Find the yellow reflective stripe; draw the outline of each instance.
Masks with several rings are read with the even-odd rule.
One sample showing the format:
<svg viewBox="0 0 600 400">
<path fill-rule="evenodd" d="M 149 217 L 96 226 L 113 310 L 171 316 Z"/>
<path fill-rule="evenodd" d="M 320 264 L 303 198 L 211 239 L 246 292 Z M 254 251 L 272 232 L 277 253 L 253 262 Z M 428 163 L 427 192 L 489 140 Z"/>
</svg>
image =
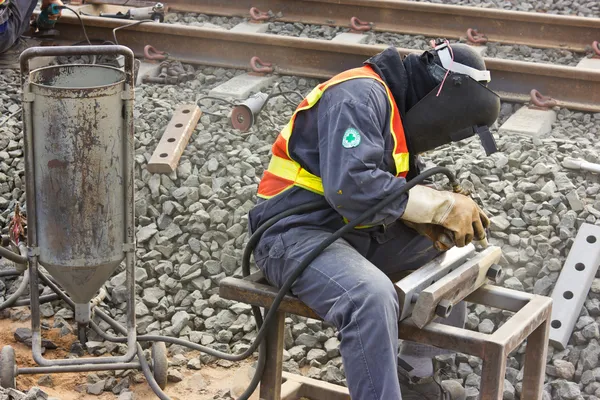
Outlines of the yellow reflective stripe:
<svg viewBox="0 0 600 400">
<path fill-rule="evenodd" d="M 291 181 L 296 185 L 319 194 L 323 195 L 324 191 L 321 178 L 303 169 L 299 164 L 292 160 L 287 160 L 273 155 L 269 164 L 268 171 L 284 179 Z"/>
<path fill-rule="evenodd" d="M 355 229 L 365 229 L 374 227 L 379 225 L 359 225 L 354 228 Z M 348 224 L 350 221 L 345 217 L 343 217 L 343 219 L 344 223 Z M 379 224 L 382 225 L 386 226 L 383 224 Z"/>
<path fill-rule="evenodd" d="M 399 153 L 393 155 L 394 160 L 396 169 L 396 173 L 397 175 L 401 173 L 401 172 L 405 172 L 409 170 L 409 158 L 410 158 L 408 153 Z"/>
</svg>

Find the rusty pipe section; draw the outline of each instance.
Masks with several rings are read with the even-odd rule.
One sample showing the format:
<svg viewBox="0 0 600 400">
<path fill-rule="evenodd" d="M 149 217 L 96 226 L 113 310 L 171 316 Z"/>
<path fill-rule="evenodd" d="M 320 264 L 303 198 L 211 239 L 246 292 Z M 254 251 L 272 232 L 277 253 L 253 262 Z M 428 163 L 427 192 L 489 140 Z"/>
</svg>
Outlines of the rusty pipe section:
<svg viewBox="0 0 600 400">
<path fill-rule="evenodd" d="M 583 52 L 590 43 L 600 37 L 600 19 L 472 7 L 396 0 L 241 0 L 233 1 L 211 0 L 167 0 L 170 11 L 193 12 L 215 15 L 247 17 L 249 7 L 256 7 L 280 15 L 277 21 L 309 23 L 323 25 L 347 26 L 349 20 L 353 17 L 372 22 L 375 30 L 436 37 L 459 38 L 464 37 L 468 28 L 479 28 L 484 30 L 490 41 L 511 44 L 520 44 L 537 47 L 566 49 Z M 86 4 L 119 4 L 119 0 L 87 0 Z"/>
</svg>

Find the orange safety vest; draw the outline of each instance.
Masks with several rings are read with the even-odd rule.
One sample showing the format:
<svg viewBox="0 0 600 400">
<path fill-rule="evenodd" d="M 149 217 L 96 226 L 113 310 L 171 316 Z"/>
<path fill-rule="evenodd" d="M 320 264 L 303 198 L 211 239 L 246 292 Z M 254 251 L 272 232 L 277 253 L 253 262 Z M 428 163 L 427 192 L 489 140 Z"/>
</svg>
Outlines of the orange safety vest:
<svg viewBox="0 0 600 400">
<path fill-rule="evenodd" d="M 393 157 L 395 165 L 396 176 L 405 177 L 409 169 L 409 158 L 403 126 L 401 120 L 400 113 L 390 90 L 383 80 L 373 70 L 370 66 L 363 66 L 340 73 L 329 80 L 315 87 L 299 105 L 288 123 L 279 134 L 272 148 L 272 156 L 268 168 L 264 173 L 258 187 L 258 197 L 265 199 L 269 199 L 295 186 L 323 195 L 324 191 L 321 178 L 307 171 L 297 162 L 292 159 L 288 147 L 290 138 L 293 131 L 295 119 L 299 112 L 312 108 L 319 100 L 327 89 L 335 85 L 351 79 L 364 78 L 370 78 L 378 81 L 384 86 L 391 107 L 390 128 L 394 142 Z"/>
</svg>

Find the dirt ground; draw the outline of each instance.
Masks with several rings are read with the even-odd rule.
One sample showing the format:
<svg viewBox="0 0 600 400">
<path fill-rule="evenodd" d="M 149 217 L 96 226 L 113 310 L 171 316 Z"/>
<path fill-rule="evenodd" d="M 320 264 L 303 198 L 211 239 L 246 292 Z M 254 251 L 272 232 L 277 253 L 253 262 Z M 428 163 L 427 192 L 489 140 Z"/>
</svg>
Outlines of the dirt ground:
<svg viewBox="0 0 600 400">
<path fill-rule="evenodd" d="M 249 377 L 253 360 L 250 360 L 236 364 L 229 368 L 217 366 L 203 366 L 201 370 L 193 371 L 182 366 L 180 370 L 184 376 L 183 381 L 176 383 L 169 383 L 165 391 L 173 400 L 207 400 L 223 394 L 232 389 L 240 394 L 242 389 L 250 381 Z M 25 392 L 33 386 L 38 386 L 51 396 L 64 400 L 106 400 L 119 398 L 111 392 L 105 392 L 98 396 L 86 393 L 86 383 L 87 373 L 64 373 L 62 374 L 52 374 L 53 387 L 46 387 L 38 384 L 38 380 L 42 375 L 22 375 L 17 377 L 17 389 Z M 0 346 L 11 345 L 15 350 L 16 360 L 19 367 L 33 367 L 37 366 L 31 355 L 31 349 L 24 344 L 16 342 L 14 338 L 14 331 L 21 327 L 30 328 L 30 321 L 22 322 L 9 319 L 0 319 Z M 69 352 L 71 344 L 76 339 L 73 335 L 59 337 L 59 329 L 42 330 L 42 336 L 58 345 L 58 349 L 45 351 L 44 357 L 51 359 L 64 358 Z M 135 394 L 135 400 L 149 400 L 157 398 L 141 374 L 142 383 L 133 383 L 133 378 L 130 388 Z M 250 399 L 258 400 L 258 390 Z M 46 321 L 52 326 L 51 320 Z"/>
</svg>

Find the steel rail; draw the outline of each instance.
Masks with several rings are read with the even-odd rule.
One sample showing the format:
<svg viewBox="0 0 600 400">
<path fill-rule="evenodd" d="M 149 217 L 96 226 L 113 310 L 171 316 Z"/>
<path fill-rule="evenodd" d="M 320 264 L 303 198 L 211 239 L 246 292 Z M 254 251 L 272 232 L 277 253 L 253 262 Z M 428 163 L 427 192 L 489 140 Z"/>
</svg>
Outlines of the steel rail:
<svg viewBox="0 0 600 400">
<path fill-rule="evenodd" d="M 212 0 L 166 0 L 169 11 L 195 12 L 213 15 L 249 17 L 251 6 L 264 11 L 273 11 L 276 21 L 307 23 L 350 27 L 350 18 L 355 17 L 371 24 L 374 30 L 434 37 L 465 38 L 468 28 L 477 29 L 492 42 L 526 45 L 543 48 L 560 48 L 576 51 L 584 51 L 591 46 L 594 40 L 600 40 L 600 19 L 539 13 L 490 9 L 475 7 L 422 3 L 398 0 L 238 0 L 234 1 Z M 87 0 L 86 3 L 107 4 L 146 5 L 151 4 L 150 0 Z"/>
<path fill-rule="evenodd" d="M 171 24 L 146 23 L 119 31 L 119 43 L 131 48 L 137 56 L 143 57 L 143 48 L 149 44 L 160 50 L 166 50 L 174 58 L 186 63 L 243 69 L 249 69 L 251 57 L 257 56 L 264 61 L 273 63 L 275 73 L 286 75 L 296 75 L 326 79 L 344 70 L 362 65 L 364 60 L 384 49 L 384 45 L 360 45 L 337 43 L 329 41 L 264 34 L 246 34 L 222 30 Z M 558 101 L 560 106 L 585 111 L 600 112 L 600 71 L 545 64 L 486 58 L 486 63 L 493 76 L 490 88 L 498 92 L 504 100 L 525 102 L 530 100 L 530 91 L 534 88 Z M 84 16 L 84 21 L 90 38 L 108 39 L 112 37 L 112 29 L 128 24 L 120 20 Z M 84 39 L 77 18 L 65 14 L 56 25 L 61 34 L 60 38 L 71 42 Z M 400 54 L 419 53 L 419 50 L 399 49 Z"/>
</svg>

